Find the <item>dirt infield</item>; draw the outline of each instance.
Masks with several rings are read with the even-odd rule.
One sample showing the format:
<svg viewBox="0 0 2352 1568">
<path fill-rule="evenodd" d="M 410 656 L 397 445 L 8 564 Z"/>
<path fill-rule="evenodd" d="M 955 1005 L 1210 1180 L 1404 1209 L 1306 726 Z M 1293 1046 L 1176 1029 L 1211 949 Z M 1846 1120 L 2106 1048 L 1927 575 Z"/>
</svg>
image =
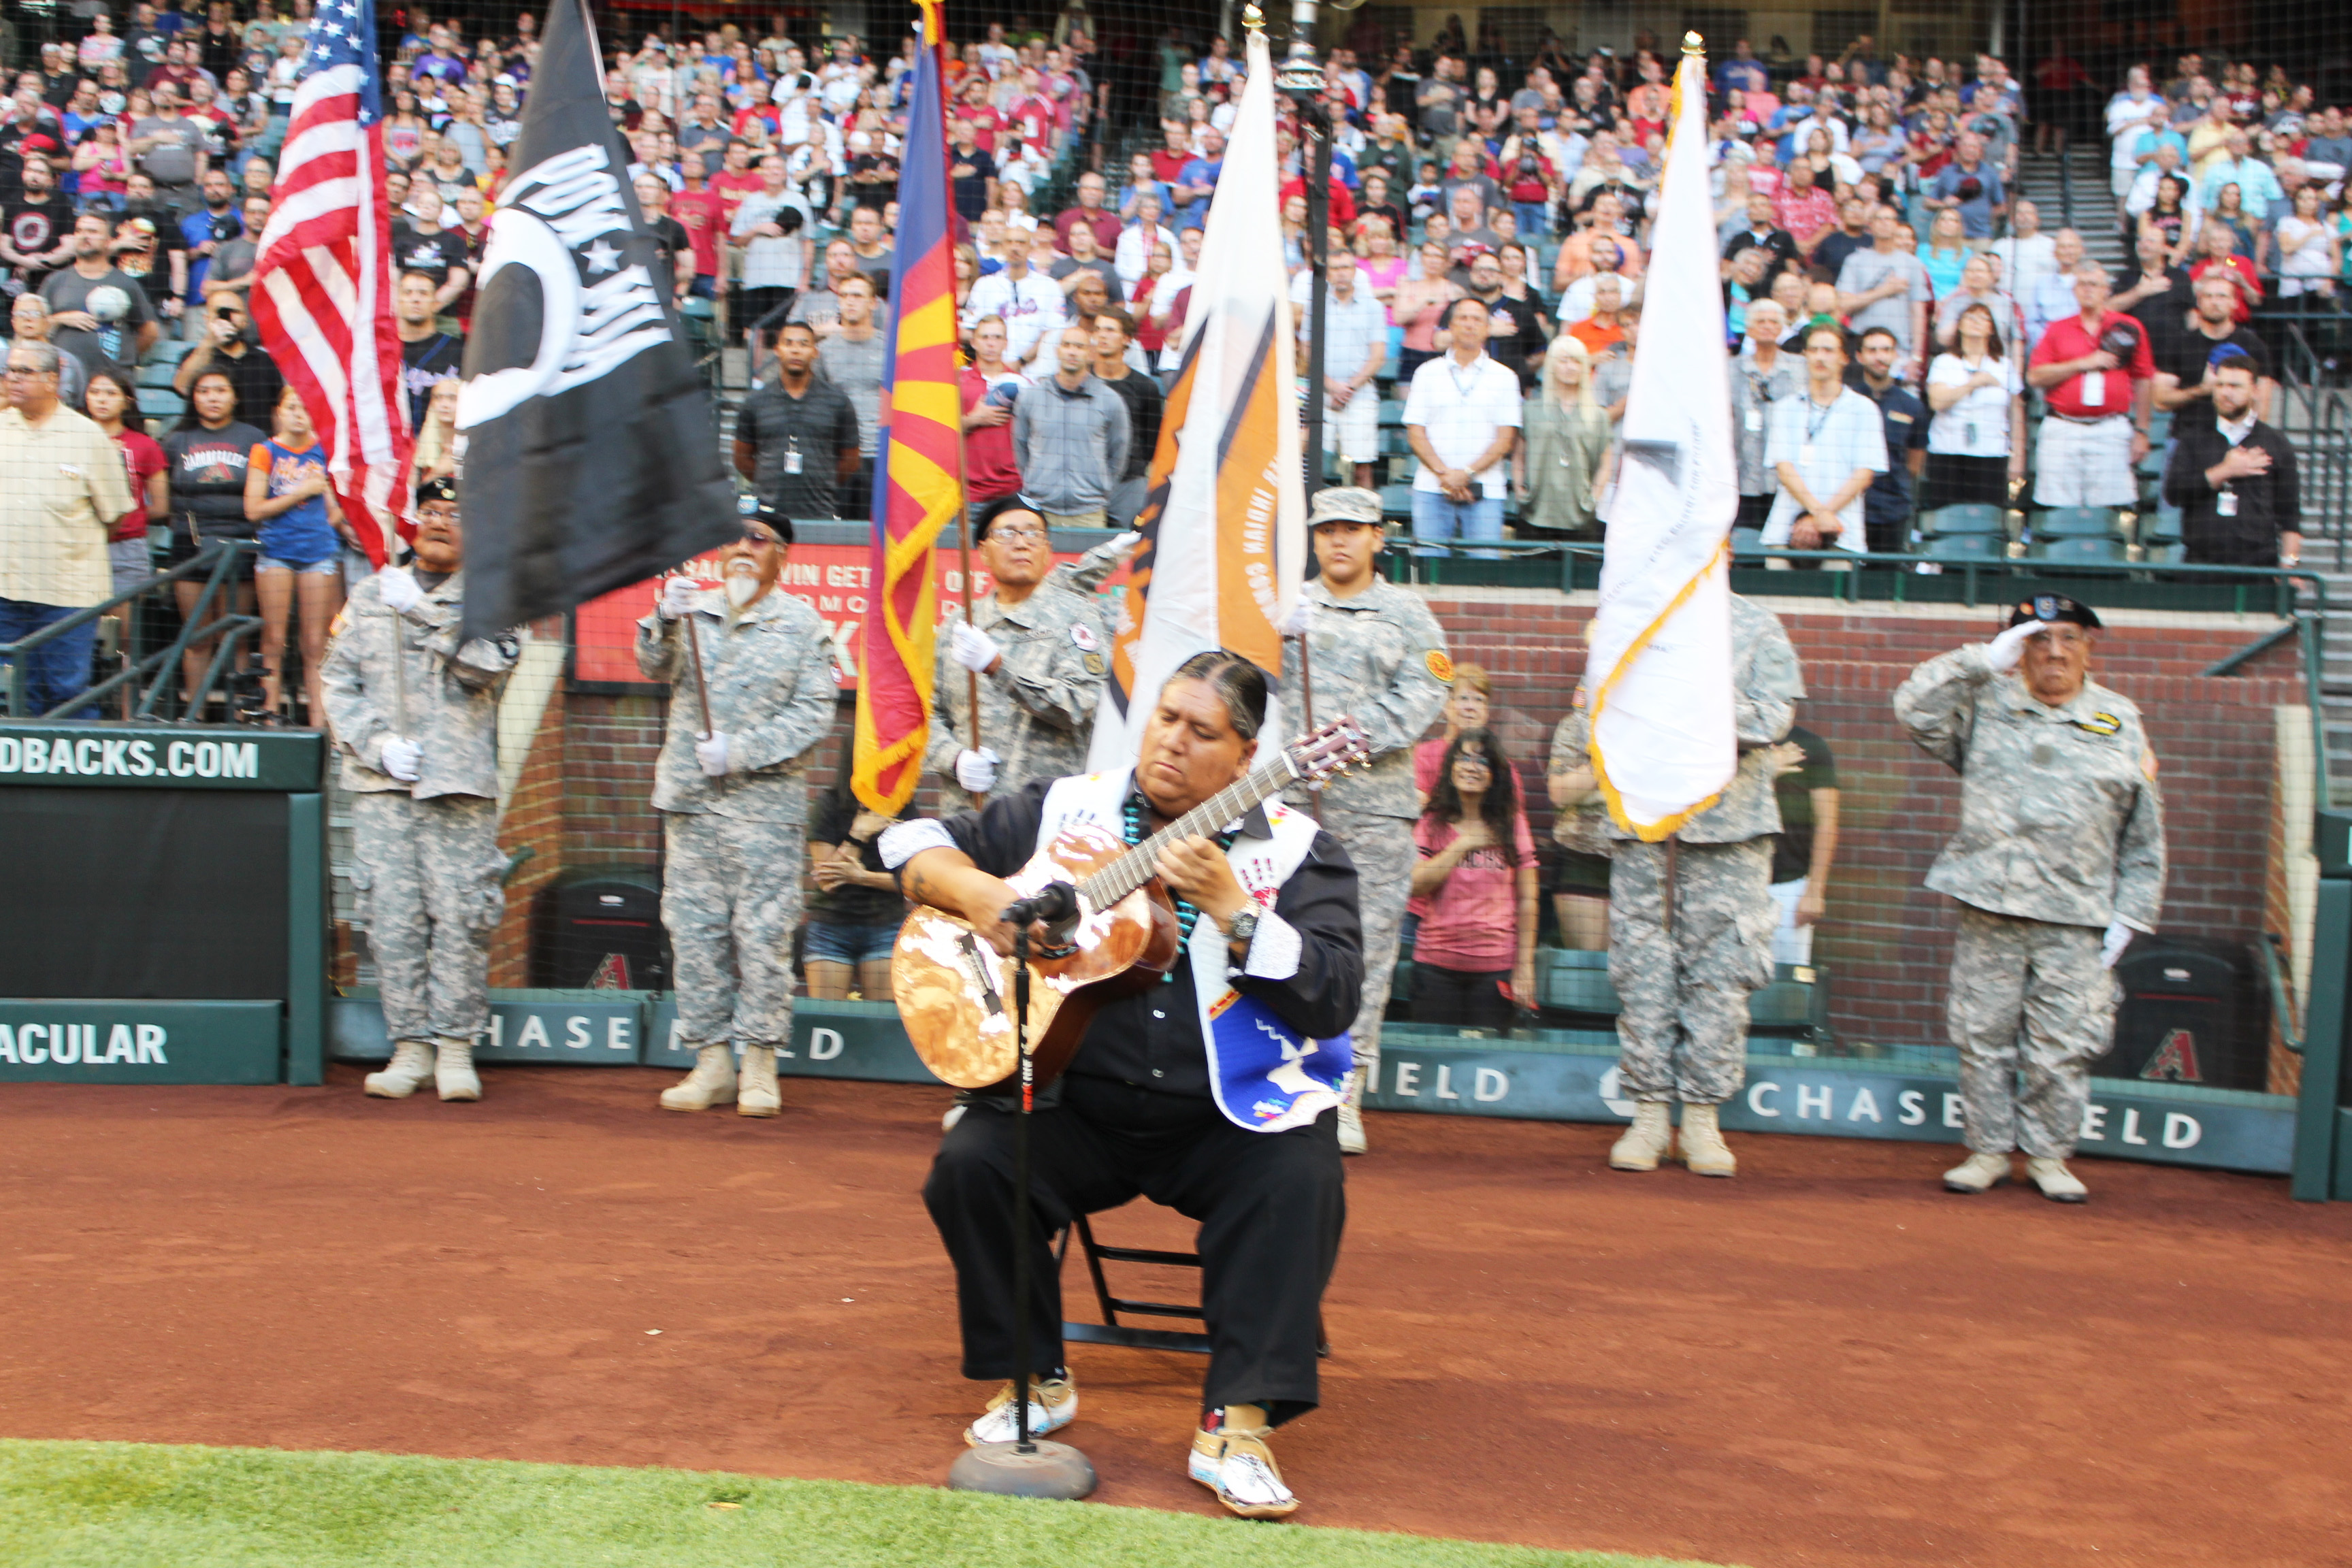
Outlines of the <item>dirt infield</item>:
<svg viewBox="0 0 2352 1568">
<path fill-rule="evenodd" d="M 1391 1115 L 1373 1119 L 1374 1156 L 1350 1163 L 1350 1226 L 1329 1300 L 1325 1408 L 1285 1432 L 1281 1456 L 1315 1522 L 1759 1563 L 2350 1563 L 2340 1526 L 2352 1512 L 2352 1207 L 2292 1205 L 2283 1182 L 2086 1162 L 2094 1205 L 2063 1210 L 2013 1188 L 1969 1201 L 1936 1189 L 1946 1149 L 1801 1138 L 1738 1140 L 1748 1170 L 1733 1184 L 1605 1172 L 1607 1129 Z M 0 1435 L 399 1451 L 924 1483 L 941 1479 L 976 1393 L 956 1377 L 949 1272 L 916 1197 L 945 1090 L 793 1081 L 778 1121 L 657 1113 L 655 1072 L 494 1068 L 482 1105 L 365 1101 L 352 1068 L 320 1090 L 14 1087 L 0 1094 Z M 1095 1459 L 1108 1502 L 1213 1510 L 1180 1472 L 1201 1364 L 1197 1358 L 1074 1346 L 1087 1413 L 1071 1435 Z M 1181 1241 L 1173 1215 L 1136 1209 L 1099 1223 L 1105 1241 Z"/>
</svg>

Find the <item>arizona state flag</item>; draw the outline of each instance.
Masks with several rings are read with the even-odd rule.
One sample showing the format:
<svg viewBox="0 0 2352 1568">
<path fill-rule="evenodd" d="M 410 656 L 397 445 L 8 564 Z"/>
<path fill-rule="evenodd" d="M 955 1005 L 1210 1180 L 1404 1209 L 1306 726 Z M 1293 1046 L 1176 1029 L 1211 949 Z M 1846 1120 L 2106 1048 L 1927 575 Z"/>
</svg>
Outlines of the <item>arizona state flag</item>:
<svg viewBox="0 0 2352 1568">
<path fill-rule="evenodd" d="M 924 38 L 918 55 L 898 190 L 901 222 L 892 267 L 893 323 L 886 354 L 874 489 L 869 607 L 861 627 L 852 789 L 863 805 L 895 816 L 917 788 L 929 741 L 937 622 L 932 553 L 940 533 L 963 504 L 953 267 L 939 47 L 943 35 L 939 0 L 922 5 Z"/>
<path fill-rule="evenodd" d="M 489 635 L 648 578 L 740 534 L 733 487 L 720 464 L 715 418 L 670 298 L 670 282 L 625 174 L 631 162 L 608 113 L 593 28 L 581 0 L 553 0 L 522 124 L 484 256 L 459 403 L 466 544 L 466 635 Z"/>
<path fill-rule="evenodd" d="M 1272 64 L 1263 31 L 1248 31 L 1246 79 L 1192 279 L 1181 369 L 1167 398 L 1145 503 L 1134 525 L 1142 534 L 1119 611 L 1088 757 L 1093 772 L 1130 765 L 1164 680 L 1185 658 L 1221 647 L 1258 664 L 1277 690 L 1260 743 L 1276 745 L 1298 725 L 1284 714 L 1282 626 L 1298 595 L 1307 552 L 1293 321 L 1283 260 Z"/>
</svg>

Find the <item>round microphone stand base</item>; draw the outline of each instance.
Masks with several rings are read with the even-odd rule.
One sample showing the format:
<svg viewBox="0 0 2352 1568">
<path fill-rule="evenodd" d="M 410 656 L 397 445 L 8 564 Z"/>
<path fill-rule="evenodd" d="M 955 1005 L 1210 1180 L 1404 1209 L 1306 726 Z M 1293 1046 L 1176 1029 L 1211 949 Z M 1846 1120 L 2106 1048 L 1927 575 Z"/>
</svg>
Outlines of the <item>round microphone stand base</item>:
<svg viewBox="0 0 2352 1568">
<path fill-rule="evenodd" d="M 1095 1490 L 1098 1480 L 1090 1461 L 1076 1447 L 1047 1440 L 1034 1440 L 1025 1454 L 1015 1442 L 985 1444 L 968 1448 L 950 1467 L 948 1482 L 950 1489 L 1009 1496 L 1071 1500 L 1086 1498 Z"/>
</svg>

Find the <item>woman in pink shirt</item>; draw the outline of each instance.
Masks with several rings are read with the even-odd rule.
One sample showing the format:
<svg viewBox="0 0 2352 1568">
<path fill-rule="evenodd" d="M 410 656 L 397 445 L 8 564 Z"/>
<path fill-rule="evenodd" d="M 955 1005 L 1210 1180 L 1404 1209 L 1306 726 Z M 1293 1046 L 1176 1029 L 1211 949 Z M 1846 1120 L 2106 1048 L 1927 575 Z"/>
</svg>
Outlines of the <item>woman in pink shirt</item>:
<svg viewBox="0 0 2352 1568">
<path fill-rule="evenodd" d="M 1486 1028 L 1510 1027 L 1515 998 L 1532 1005 L 1538 876 L 1536 850 L 1519 799 L 1516 773 L 1487 729 L 1465 730 L 1446 747 L 1438 780 L 1414 833 L 1419 859 L 1412 876 L 1411 911 L 1420 916 L 1413 952 L 1416 968 L 1415 1022 Z"/>
</svg>

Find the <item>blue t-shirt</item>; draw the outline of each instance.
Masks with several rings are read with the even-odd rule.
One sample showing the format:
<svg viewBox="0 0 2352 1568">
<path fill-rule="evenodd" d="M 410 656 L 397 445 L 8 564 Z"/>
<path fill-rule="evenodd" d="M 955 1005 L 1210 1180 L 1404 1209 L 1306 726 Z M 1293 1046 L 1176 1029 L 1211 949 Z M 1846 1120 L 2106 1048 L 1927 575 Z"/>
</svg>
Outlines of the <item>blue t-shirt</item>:
<svg viewBox="0 0 2352 1568">
<path fill-rule="evenodd" d="M 339 548 L 339 541 L 330 521 L 324 495 L 311 497 L 260 524 L 258 538 L 261 555 L 298 566 L 312 564 L 331 556 Z M 273 499 L 289 493 L 312 474 L 323 472 L 324 456 L 315 441 L 298 451 L 272 438 L 255 447 L 248 468 L 267 471 L 268 494 Z"/>
</svg>

